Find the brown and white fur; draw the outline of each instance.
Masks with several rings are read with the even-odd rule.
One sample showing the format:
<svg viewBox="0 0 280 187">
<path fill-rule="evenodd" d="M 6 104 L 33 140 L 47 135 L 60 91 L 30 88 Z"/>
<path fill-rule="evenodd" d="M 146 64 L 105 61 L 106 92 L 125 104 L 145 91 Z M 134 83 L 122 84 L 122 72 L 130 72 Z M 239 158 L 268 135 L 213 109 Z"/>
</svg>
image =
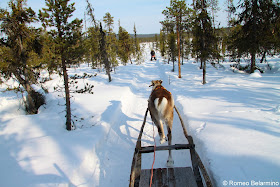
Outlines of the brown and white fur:
<svg viewBox="0 0 280 187">
<path fill-rule="evenodd" d="M 152 87 L 152 91 L 148 101 L 148 109 L 149 109 L 152 120 L 157 127 L 160 138 L 160 142 L 161 144 L 165 142 L 166 138 L 164 133 L 163 122 L 166 124 L 168 132 L 167 136 L 168 138 L 168 145 L 171 145 L 172 139 L 172 134 L 173 116 L 174 100 L 172 94 L 164 88 L 161 84 L 162 84 L 162 80 L 153 80 L 151 85 L 149 86 Z M 167 161 L 167 165 L 168 167 L 172 167 L 174 163 L 173 158 L 172 160 L 171 150 L 169 150 L 169 156 Z"/>
</svg>

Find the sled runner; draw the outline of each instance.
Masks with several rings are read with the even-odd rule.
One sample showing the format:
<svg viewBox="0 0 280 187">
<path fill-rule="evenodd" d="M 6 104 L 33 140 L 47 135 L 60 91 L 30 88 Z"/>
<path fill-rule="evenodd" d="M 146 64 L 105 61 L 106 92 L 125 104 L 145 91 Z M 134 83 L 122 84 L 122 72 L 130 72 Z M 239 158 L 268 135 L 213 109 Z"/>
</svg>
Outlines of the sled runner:
<svg viewBox="0 0 280 187">
<path fill-rule="evenodd" d="M 169 146 L 157 146 L 154 148 L 154 146 L 141 147 L 141 139 L 144 128 L 146 122 L 146 118 L 148 113 L 148 107 L 147 109 L 144 118 L 142 126 L 137 140 L 132 162 L 129 187 L 150 187 L 151 169 L 141 169 L 141 160 L 142 154 L 154 152 L 154 149 L 157 151 L 170 150 L 174 150 L 189 149 L 190 151 L 192 167 L 183 167 L 165 168 L 161 168 L 153 169 L 153 177 L 151 186 L 156 187 L 160 187 L 164 186 L 169 187 L 169 186 L 176 187 L 186 187 L 184 186 L 193 187 L 201 187 L 205 186 L 208 187 L 212 187 L 212 183 L 208 174 L 197 152 L 196 152 L 192 137 L 188 135 L 185 126 L 181 117 L 175 105 L 174 108 L 178 115 L 183 129 L 184 134 L 189 143 L 187 144 L 177 144 Z"/>
</svg>

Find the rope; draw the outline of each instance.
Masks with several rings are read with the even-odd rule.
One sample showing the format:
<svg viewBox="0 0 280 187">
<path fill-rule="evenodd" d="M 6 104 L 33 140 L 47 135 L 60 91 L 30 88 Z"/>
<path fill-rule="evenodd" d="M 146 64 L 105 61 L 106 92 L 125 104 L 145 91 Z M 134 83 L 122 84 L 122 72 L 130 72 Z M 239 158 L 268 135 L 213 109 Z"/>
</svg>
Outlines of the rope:
<svg viewBox="0 0 280 187">
<path fill-rule="evenodd" d="M 152 185 L 153 173 L 153 169 L 155 161 L 155 157 L 156 147 L 155 135 L 154 126 L 155 126 L 153 122 L 152 121 L 153 125 L 153 133 L 154 145 L 154 149 L 153 162 L 151 170 L 150 186 L 151 187 Z"/>
</svg>

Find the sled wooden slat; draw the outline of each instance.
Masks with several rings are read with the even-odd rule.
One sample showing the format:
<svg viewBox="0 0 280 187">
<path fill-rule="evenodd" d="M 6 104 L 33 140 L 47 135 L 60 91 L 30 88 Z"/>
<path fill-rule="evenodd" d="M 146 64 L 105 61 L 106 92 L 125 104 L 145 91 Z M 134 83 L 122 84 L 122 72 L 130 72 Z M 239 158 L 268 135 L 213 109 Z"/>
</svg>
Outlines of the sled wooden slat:
<svg viewBox="0 0 280 187">
<path fill-rule="evenodd" d="M 176 145 L 164 146 L 158 146 L 156 147 L 156 151 L 171 150 L 189 149 L 193 148 L 195 146 L 191 144 L 174 144 Z M 154 146 L 145 146 L 147 147 L 142 147 L 141 150 L 138 151 L 141 153 L 147 153 L 154 152 Z"/>
<path fill-rule="evenodd" d="M 191 167 L 177 167 L 175 168 L 162 168 L 154 169 L 153 172 L 154 173 L 153 178 L 152 187 L 160 187 L 164 186 L 169 187 L 197 187 L 196 181 Z M 141 171 L 141 177 L 140 181 L 139 186 L 144 187 L 148 187 L 150 186 L 150 182 L 151 170 L 149 169 L 144 169 L 142 170 Z"/>
</svg>

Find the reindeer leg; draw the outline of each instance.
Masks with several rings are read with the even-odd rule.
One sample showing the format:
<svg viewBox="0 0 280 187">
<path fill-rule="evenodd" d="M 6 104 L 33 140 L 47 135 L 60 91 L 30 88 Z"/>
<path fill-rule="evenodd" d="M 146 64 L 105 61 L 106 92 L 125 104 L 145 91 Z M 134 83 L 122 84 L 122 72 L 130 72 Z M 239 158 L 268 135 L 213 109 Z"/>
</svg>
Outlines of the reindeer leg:
<svg viewBox="0 0 280 187">
<path fill-rule="evenodd" d="M 150 113 L 151 117 L 153 122 L 156 126 L 158 130 L 158 133 L 160 137 L 160 144 L 164 143 L 166 140 L 166 138 L 164 132 L 162 123 L 158 116 L 153 116 L 151 112 Z"/>
<path fill-rule="evenodd" d="M 172 143 L 172 123 L 168 123 L 167 130 L 168 128 L 168 135 L 167 133 L 168 141 L 168 145 L 170 146 Z M 167 167 L 173 167 L 174 165 L 174 160 L 172 158 L 172 154 L 171 150 L 169 150 L 169 154 L 167 162 Z"/>
<path fill-rule="evenodd" d="M 160 137 L 160 144 L 162 144 L 166 142 L 166 137 L 164 131 L 163 124 L 161 120 L 159 122 L 158 130 Z"/>
</svg>

